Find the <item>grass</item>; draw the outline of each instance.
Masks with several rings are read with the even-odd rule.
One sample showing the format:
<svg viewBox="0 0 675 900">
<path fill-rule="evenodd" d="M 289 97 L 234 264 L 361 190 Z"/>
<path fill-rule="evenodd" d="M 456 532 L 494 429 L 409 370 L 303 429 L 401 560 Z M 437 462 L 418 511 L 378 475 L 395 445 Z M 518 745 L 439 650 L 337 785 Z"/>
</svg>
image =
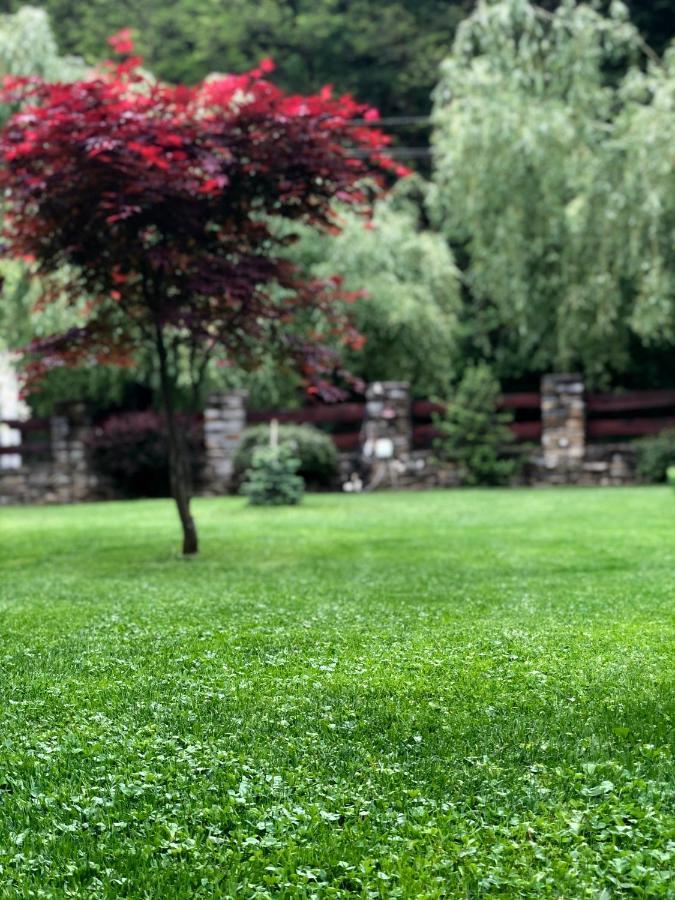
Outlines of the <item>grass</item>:
<svg viewBox="0 0 675 900">
<path fill-rule="evenodd" d="M 173 508 L 164 501 L 0 510 L 0 717 L 0 897 L 533 897 L 672 897 L 673 603 L 675 591 L 675 498 L 664 488 L 477 491 L 309 497 L 300 509 L 252 510 L 234 498 L 196 503 L 204 553 L 188 563 L 172 554 L 178 533 Z"/>
</svg>

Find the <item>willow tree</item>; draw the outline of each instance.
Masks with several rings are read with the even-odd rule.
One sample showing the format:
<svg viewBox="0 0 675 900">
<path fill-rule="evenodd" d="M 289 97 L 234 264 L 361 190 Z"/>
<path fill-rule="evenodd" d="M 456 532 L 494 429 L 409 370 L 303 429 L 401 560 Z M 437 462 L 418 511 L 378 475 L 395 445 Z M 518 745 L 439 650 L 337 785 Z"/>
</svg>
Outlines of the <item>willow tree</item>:
<svg viewBox="0 0 675 900">
<path fill-rule="evenodd" d="M 441 229 L 453 245 L 464 268 L 471 301 L 468 310 L 476 342 L 493 358 L 500 374 L 509 376 L 556 367 L 580 366 L 595 380 L 625 365 L 635 332 L 656 334 L 672 304 L 673 150 L 673 56 L 658 59 L 644 44 L 621 2 L 614 2 L 605 17 L 589 5 L 565 1 L 551 14 L 524 0 L 482 1 L 459 29 L 435 93 L 433 212 Z"/>
</svg>

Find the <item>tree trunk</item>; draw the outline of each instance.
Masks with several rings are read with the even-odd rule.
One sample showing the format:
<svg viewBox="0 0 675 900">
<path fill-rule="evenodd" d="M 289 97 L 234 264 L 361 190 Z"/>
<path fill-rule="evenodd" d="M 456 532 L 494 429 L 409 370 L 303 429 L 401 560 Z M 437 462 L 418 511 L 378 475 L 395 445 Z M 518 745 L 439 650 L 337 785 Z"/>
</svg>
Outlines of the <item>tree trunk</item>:
<svg viewBox="0 0 675 900">
<path fill-rule="evenodd" d="M 176 504 L 183 532 L 183 555 L 191 555 L 198 553 L 198 539 L 195 523 L 190 510 L 191 491 L 189 462 L 185 440 L 177 424 L 174 401 L 174 383 L 169 371 L 168 358 L 161 324 L 156 324 L 156 347 L 158 355 L 162 398 L 167 424 L 169 456 L 169 467 L 171 491 Z"/>
</svg>

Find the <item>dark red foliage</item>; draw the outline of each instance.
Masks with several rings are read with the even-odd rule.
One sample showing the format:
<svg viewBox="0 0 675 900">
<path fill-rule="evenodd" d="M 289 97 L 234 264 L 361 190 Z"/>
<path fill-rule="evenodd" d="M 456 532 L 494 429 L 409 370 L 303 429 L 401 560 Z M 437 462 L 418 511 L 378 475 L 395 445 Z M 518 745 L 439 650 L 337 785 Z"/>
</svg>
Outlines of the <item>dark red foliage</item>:
<svg viewBox="0 0 675 900">
<path fill-rule="evenodd" d="M 142 341 L 154 341 L 158 327 L 174 342 L 238 364 L 253 363 L 273 348 L 297 359 L 316 391 L 328 386 L 321 378 L 336 362 L 321 347 L 327 331 L 358 342 L 345 317 L 338 282 L 308 283 L 281 254 L 283 241 L 276 236 L 269 217 L 310 222 L 320 227 L 336 227 L 330 212 L 331 199 L 367 206 L 365 176 L 377 181 L 387 172 L 400 172 L 384 153 L 389 139 L 376 128 L 358 122 L 377 118 L 376 112 L 346 96 L 334 98 L 327 88 L 312 96 L 287 95 L 263 77 L 274 67 L 268 59 L 248 74 L 213 77 L 194 87 L 157 84 L 142 75 L 138 59 L 128 56 L 85 80 L 59 84 L 14 77 L 5 79 L 4 99 L 21 104 L 0 135 L 0 183 L 4 191 L 5 247 L 13 256 L 32 259 L 45 284 L 43 304 L 65 294 L 75 304 L 89 298 L 82 328 L 33 344 L 29 372 L 34 378 L 53 365 L 98 361 L 126 363 Z M 134 48 L 127 29 L 109 41 L 117 52 L 130 55 Z"/>
</svg>

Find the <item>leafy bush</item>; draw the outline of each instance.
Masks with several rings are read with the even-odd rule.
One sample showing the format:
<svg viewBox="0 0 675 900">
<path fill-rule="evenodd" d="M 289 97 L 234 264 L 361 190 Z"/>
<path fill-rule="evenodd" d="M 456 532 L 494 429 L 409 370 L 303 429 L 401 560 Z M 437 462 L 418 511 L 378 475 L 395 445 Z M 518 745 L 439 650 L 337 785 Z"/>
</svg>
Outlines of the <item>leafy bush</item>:
<svg viewBox="0 0 675 900">
<path fill-rule="evenodd" d="M 278 432 L 279 445 L 288 447 L 299 461 L 298 473 L 309 489 L 326 489 L 334 486 L 338 476 L 339 457 L 334 444 L 329 436 L 310 425 L 280 425 Z M 263 424 L 247 428 L 235 456 L 234 463 L 233 483 L 236 488 L 241 485 L 246 472 L 251 467 L 254 450 L 260 447 L 267 447 L 269 443 L 269 425 Z"/>
<path fill-rule="evenodd" d="M 656 436 L 642 439 L 636 442 L 637 458 L 636 471 L 640 478 L 651 483 L 663 483 L 666 479 L 666 473 L 669 466 L 675 465 L 675 429 L 665 429 Z"/>
<path fill-rule="evenodd" d="M 666 478 L 669 485 L 675 489 L 675 466 L 669 466 L 666 473 Z"/>
<path fill-rule="evenodd" d="M 262 506 L 297 505 L 302 499 L 304 491 L 304 481 L 297 473 L 301 461 L 294 455 L 290 446 L 286 444 L 275 447 L 258 447 L 253 450 L 251 465 L 246 474 L 246 479 L 240 491 L 248 497 L 251 505 Z"/>
<path fill-rule="evenodd" d="M 93 465 L 97 472 L 110 480 L 113 486 L 123 495 L 129 497 L 163 497 L 171 495 L 168 459 L 168 442 L 164 417 L 153 411 L 116 414 L 110 417 L 96 429 L 90 441 L 90 449 Z M 192 462 L 192 481 L 197 482 L 202 461 L 202 448 L 201 430 L 195 422 L 187 417 L 181 417 L 181 429 L 188 446 L 189 455 Z"/>
<path fill-rule="evenodd" d="M 517 472 L 519 465 L 518 461 L 504 457 L 504 448 L 513 441 L 513 434 L 507 426 L 511 416 L 498 410 L 500 385 L 488 367 L 483 364 L 467 369 L 452 398 L 446 405 L 446 413 L 434 415 L 434 422 L 440 434 L 434 445 L 439 458 L 456 463 L 459 467 L 463 483 L 470 485 L 495 485 L 507 483 Z"/>
</svg>

